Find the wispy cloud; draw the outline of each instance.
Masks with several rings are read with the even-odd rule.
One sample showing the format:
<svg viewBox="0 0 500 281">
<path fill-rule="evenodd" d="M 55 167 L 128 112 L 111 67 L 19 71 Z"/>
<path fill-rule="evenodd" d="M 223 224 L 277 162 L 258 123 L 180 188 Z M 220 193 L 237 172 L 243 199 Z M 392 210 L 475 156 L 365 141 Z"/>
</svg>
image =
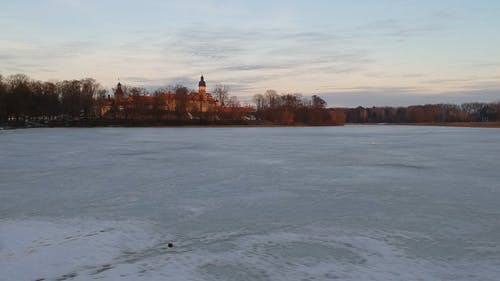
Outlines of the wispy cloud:
<svg viewBox="0 0 500 281">
<path fill-rule="evenodd" d="M 80 0 L 52 0 L 50 1 L 60 5 L 72 7 L 78 7 L 82 5 L 82 1 Z"/>
<path fill-rule="evenodd" d="M 466 77 L 462 78 L 443 78 L 427 80 L 423 80 L 422 83 L 431 84 L 439 84 L 448 83 L 446 84 L 454 83 L 458 83 L 474 81 L 478 79 L 478 77 Z"/>
<path fill-rule="evenodd" d="M 437 104 L 442 103 L 459 104 L 469 102 L 491 102 L 500 101 L 500 88 L 496 89 L 482 90 L 467 90 L 439 93 L 434 93 L 422 92 L 416 89 L 408 88 L 372 88 L 366 89 L 352 89 L 348 91 L 340 92 L 324 92 L 318 93 L 327 101 L 330 106 L 343 107 L 351 107 L 362 106 L 366 107 L 379 106 L 403 106 L 427 104 Z"/>
<path fill-rule="evenodd" d="M 413 24 L 399 20 L 393 19 L 386 19 L 371 22 L 363 25 L 358 26 L 353 29 L 352 37 L 385 37 L 394 39 L 398 41 L 403 41 L 414 37 L 423 36 L 429 33 L 433 33 L 442 31 L 445 29 L 445 25 L 440 22 L 428 22 Z"/>
<path fill-rule="evenodd" d="M 91 53 L 93 46 L 91 42 L 79 41 L 75 41 L 63 42 L 59 44 L 55 43 L 6 40 L 2 40 L 0 43 L 0 59 L 2 60 L 3 68 L 9 71 L 17 71 L 19 70 L 23 72 L 29 71 L 33 71 L 37 72 L 42 71 L 52 71 L 54 68 L 54 62 L 63 62 L 69 59 L 79 57 L 85 54 Z"/>
<path fill-rule="evenodd" d="M 490 68 L 488 69 L 495 68 L 499 68 L 500 70 L 500 62 L 482 62 L 478 63 L 472 63 L 468 65 L 470 67 L 483 69 L 484 68 Z"/>
<path fill-rule="evenodd" d="M 246 64 L 242 65 L 236 65 L 226 66 L 222 68 L 220 68 L 221 70 L 230 71 L 249 71 L 262 70 L 273 69 L 271 70 L 278 69 L 285 69 L 289 68 L 285 65 L 259 64 Z"/>
<path fill-rule="evenodd" d="M 401 73 L 397 74 L 389 73 L 382 71 L 378 71 L 376 72 L 370 72 L 364 73 L 367 77 L 378 78 L 420 78 L 425 77 L 425 74 L 421 73 Z"/>
<path fill-rule="evenodd" d="M 460 16 L 448 9 L 449 10 L 440 10 L 434 13 L 433 15 L 436 19 L 440 20 L 453 21 L 458 20 L 463 18 Z"/>
</svg>

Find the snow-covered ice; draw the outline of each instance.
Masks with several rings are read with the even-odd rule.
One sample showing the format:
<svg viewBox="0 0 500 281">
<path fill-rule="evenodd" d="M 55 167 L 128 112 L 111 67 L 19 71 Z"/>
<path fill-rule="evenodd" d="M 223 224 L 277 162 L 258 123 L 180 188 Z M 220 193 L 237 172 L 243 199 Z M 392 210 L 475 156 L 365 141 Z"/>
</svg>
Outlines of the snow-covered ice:
<svg viewBox="0 0 500 281">
<path fill-rule="evenodd" d="M 0 132 L 0 280 L 379 280 L 497 280 L 500 275 L 500 129 L 387 126 L 346 126 L 311 128 L 142 128 L 32 129 Z"/>
</svg>

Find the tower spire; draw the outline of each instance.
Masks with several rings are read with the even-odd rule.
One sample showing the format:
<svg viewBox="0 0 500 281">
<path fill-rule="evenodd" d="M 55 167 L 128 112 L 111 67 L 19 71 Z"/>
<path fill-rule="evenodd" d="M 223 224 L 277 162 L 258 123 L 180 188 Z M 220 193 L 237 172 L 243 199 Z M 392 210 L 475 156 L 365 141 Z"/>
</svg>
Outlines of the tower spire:
<svg viewBox="0 0 500 281">
<path fill-rule="evenodd" d="M 122 83 L 121 85 L 120 80 L 118 77 L 118 81 L 116 89 L 114 94 L 116 99 L 117 98 L 119 99 L 123 98 L 124 94 L 122 87 Z"/>
<path fill-rule="evenodd" d="M 206 93 L 206 82 L 204 81 L 204 77 L 202 73 L 200 78 L 199 85 L 199 93 L 202 94 Z"/>
</svg>

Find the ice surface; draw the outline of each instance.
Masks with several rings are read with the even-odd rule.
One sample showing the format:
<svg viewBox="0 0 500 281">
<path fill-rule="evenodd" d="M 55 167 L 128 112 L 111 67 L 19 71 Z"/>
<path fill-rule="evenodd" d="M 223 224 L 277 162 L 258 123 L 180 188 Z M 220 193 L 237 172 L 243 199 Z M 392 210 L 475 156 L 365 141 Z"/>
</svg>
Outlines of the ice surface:
<svg viewBox="0 0 500 281">
<path fill-rule="evenodd" d="M 386 126 L 347 126 L 312 128 L 106 128 L 84 129 L 33 129 L 0 132 L 0 280 L 183 280 L 497 280 L 500 275 L 500 177 L 498 162 L 500 154 L 500 129 Z M 169 242 L 175 243 L 173 248 L 166 247 Z"/>
</svg>

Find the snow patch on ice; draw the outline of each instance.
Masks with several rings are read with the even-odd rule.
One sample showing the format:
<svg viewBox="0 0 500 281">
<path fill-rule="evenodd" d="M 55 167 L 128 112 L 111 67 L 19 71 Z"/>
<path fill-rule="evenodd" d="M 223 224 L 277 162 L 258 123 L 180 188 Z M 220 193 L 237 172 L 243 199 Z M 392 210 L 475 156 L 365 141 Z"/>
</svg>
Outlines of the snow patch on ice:
<svg viewBox="0 0 500 281">
<path fill-rule="evenodd" d="M 0 270 L 1 274 L 0 280 L 36 280 L 42 278 L 46 280 L 55 280 L 74 279 L 82 274 L 89 275 L 102 273 L 113 268 L 116 258 L 126 251 L 135 251 L 158 243 L 164 239 L 168 242 L 168 235 L 163 237 L 151 230 L 152 226 L 144 222 L 132 221 L 114 222 L 83 220 L 43 221 L 28 220 L 24 221 L 6 220 L 8 221 L 0 221 Z"/>
<path fill-rule="evenodd" d="M 205 234 L 196 236 L 176 237 L 170 235 L 150 222 L 134 221 L 73 220 L 58 221 L 12 220 L 0 221 L 0 280 L 82 280 L 96 279 L 105 280 L 316 280 L 495 280 L 500 274 L 500 268 L 492 261 L 449 261 L 424 259 L 409 256 L 404 247 L 400 245 L 400 239 L 431 239 L 416 233 L 406 232 L 394 233 L 354 230 L 337 230 L 329 228 L 306 228 L 301 230 L 254 233 L 243 230 Z M 167 247 L 169 241 L 174 241 L 174 248 Z"/>
</svg>

